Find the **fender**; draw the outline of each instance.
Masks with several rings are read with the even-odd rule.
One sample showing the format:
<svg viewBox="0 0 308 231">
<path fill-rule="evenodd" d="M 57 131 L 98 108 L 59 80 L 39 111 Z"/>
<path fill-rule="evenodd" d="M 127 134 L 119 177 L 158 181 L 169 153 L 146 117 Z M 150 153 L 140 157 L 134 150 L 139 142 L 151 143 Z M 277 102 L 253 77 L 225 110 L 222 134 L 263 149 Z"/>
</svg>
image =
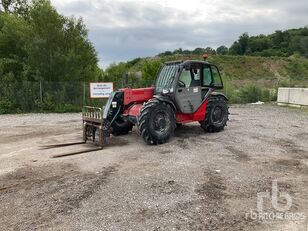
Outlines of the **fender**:
<svg viewBox="0 0 308 231">
<path fill-rule="evenodd" d="M 144 104 L 144 102 L 140 103 L 135 103 L 130 106 L 124 110 L 123 115 L 125 116 L 129 116 L 131 118 L 135 117 L 135 119 L 133 121 L 140 115 L 140 111 L 142 108 Z M 155 95 L 152 97 L 162 102 L 166 102 L 167 103 L 171 106 L 175 113 L 177 111 L 175 106 L 171 99 L 167 96 L 161 95 Z"/>
<path fill-rule="evenodd" d="M 227 102 L 228 100 L 228 99 L 226 95 L 220 92 L 212 92 L 211 95 L 215 96 L 219 96 L 223 97 Z"/>
<path fill-rule="evenodd" d="M 176 108 L 175 104 L 173 102 L 168 96 L 162 95 L 154 95 L 153 98 L 155 98 L 162 102 L 165 102 L 169 104 L 175 112 L 177 111 Z"/>
</svg>

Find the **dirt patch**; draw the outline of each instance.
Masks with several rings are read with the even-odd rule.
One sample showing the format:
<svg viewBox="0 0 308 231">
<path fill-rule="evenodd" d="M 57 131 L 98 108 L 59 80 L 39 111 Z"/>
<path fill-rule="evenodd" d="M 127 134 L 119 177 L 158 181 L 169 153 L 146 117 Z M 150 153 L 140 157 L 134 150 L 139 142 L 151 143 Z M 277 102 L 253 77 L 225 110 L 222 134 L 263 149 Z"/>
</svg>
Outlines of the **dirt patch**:
<svg viewBox="0 0 308 231">
<path fill-rule="evenodd" d="M 15 134 L 6 136 L 2 136 L 0 140 L 0 144 L 4 144 L 13 143 L 17 141 L 22 141 L 36 138 L 40 137 L 41 138 L 48 137 L 52 134 L 56 136 L 70 133 L 72 131 L 66 132 L 59 129 L 49 129 L 45 128 L 45 130 L 43 130 L 40 128 L 39 130 L 31 131 L 28 132 L 24 131 L 19 131 L 18 134 Z"/>
<path fill-rule="evenodd" d="M 244 152 L 232 146 L 227 146 L 226 149 L 232 153 L 236 158 L 236 160 L 241 161 L 249 161 L 250 159 L 250 157 Z"/>
<path fill-rule="evenodd" d="M 289 139 L 281 138 L 276 138 L 264 136 L 258 136 L 252 135 L 251 138 L 255 139 L 260 140 L 265 143 L 267 143 L 271 146 L 278 146 L 283 152 L 291 157 L 299 159 L 307 159 L 308 157 L 308 151 L 304 148 L 296 144 L 293 140 Z M 300 140 L 304 140 L 306 139 L 304 133 L 299 133 L 299 135 L 296 135 L 297 139 Z"/>
<path fill-rule="evenodd" d="M 58 216 L 71 213 L 73 210 L 82 206 L 82 202 L 92 196 L 94 192 L 100 188 L 103 184 L 107 182 L 109 176 L 116 171 L 117 167 L 113 166 L 103 169 L 95 174 L 87 174 L 80 172 L 77 168 L 70 164 L 63 164 L 61 165 L 44 166 L 37 168 L 32 168 L 26 167 L 4 176 L 0 180 L 0 187 L 5 190 L 0 191 L 0 201 L 2 201 L 1 217 L 0 226 L 15 230 L 23 230 L 41 228 L 46 228 L 50 222 Z M 9 222 L 12 218 L 16 218 L 14 223 Z"/>
<path fill-rule="evenodd" d="M 300 160 L 296 159 L 279 159 L 281 160 L 276 160 L 274 165 L 272 165 L 272 169 L 273 169 L 278 172 L 284 171 L 289 172 L 294 172 L 297 174 L 308 174 L 308 168 L 306 165 L 302 164 Z"/>
<path fill-rule="evenodd" d="M 182 149 L 188 149 L 189 148 L 189 144 L 187 140 L 183 138 L 178 139 L 176 140 L 177 144 L 177 146 L 181 148 Z"/>
<path fill-rule="evenodd" d="M 158 152 L 161 154 L 169 154 L 174 152 L 171 150 L 163 150 Z"/>
<path fill-rule="evenodd" d="M 179 193 L 183 193 L 186 191 L 187 191 L 184 187 L 177 183 L 173 180 L 170 180 L 168 181 L 156 183 L 153 183 L 150 187 L 150 191 L 155 194 L 168 194 Z"/>
<path fill-rule="evenodd" d="M 72 120 L 64 121 L 59 121 L 58 124 L 62 124 L 75 123 L 80 123 L 80 120 L 78 119 L 70 119 Z"/>
<path fill-rule="evenodd" d="M 307 152 L 301 148 L 292 141 L 287 139 L 279 139 L 275 141 L 275 143 L 284 149 L 287 153 L 292 154 L 304 154 L 304 156 Z"/>
<path fill-rule="evenodd" d="M 218 173 L 214 173 L 210 171 L 206 171 L 205 176 L 207 179 L 205 182 L 197 186 L 197 187 L 195 190 L 196 193 L 200 195 L 202 195 L 211 199 L 220 200 L 222 200 L 225 194 L 226 189 L 226 185 L 222 178 Z"/>
<path fill-rule="evenodd" d="M 116 147 L 125 146 L 129 144 L 130 143 L 126 140 L 122 138 L 116 137 L 112 137 L 108 139 L 107 138 L 107 143 L 106 148 L 109 147 Z"/>
<path fill-rule="evenodd" d="M 195 126 L 181 125 L 183 126 L 176 128 L 174 136 L 177 137 L 187 139 L 187 138 L 196 137 L 200 136 L 205 134 L 204 130 L 199 126 Z"/>
<path fill-rule="evenodd" d="M 308 133 L 306 132 L 302 132 L 295 135 L 296 138 L 304 139 L 308 139 Z M 298 127 L 300 127 L 299 125 Z"/>
<path fill-rule="evenodd" d="M 233 230 L 243 230 L 247 225 L 251 226 L 258 225 L 252 223 L 252 221 L 244 218 L 241 213 L 239 216 L 231 215 L 225 200 L 227 196 L 230 197 L 230 192 L 228 192 L 227 183 L 223 177 L 212 170 L 206 170 L 204 174 L 204 179 L 198 184 L 194 190 L 197 196 L 191 200 L 183 203 L 177 203 L 173 211 L 169 211 L 169 213 L 173 213 L 180 217 L 183 222 L 179 222 L 176 226 L 176 230 L 229 230 L 231 226 Z M 165 212 L 162 216 L 168 216 Z"/>
<path fill-rule="evenodd" d="M 284 166 L 297 167 L 299 167 L 301 164 L 299 160 L 291 159 L 280 159 L 282 160 L 278 160 L 277 159 L 276 164 Z"/>
</svg>

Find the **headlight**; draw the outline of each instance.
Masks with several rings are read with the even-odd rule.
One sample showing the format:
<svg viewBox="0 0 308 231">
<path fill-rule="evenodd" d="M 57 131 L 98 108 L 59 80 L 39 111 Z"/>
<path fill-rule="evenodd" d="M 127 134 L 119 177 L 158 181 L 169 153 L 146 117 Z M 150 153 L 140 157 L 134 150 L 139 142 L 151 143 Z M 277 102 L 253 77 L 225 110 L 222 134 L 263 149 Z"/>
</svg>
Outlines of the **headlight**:
<svg viewBox="0 0 308 231">
<path fill-rule="evenodd" d="M 163 88 L 162 93 L 165 94 L 169 93 L 169 90 L 164 89 Z"/>
</svg>

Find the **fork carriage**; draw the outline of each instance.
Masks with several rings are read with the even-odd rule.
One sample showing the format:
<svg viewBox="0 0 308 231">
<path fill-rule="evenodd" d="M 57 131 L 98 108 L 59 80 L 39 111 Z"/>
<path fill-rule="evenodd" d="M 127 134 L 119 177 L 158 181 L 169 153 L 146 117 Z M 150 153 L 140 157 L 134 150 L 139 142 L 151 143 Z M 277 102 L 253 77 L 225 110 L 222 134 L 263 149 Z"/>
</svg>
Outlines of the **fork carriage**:
<svg viewBox="0 0 308 231">
<path fill-rule="evenodd" d="M 105 144 L 106 138 L 104 130 L 103 109 L 98 107 L 84 106 L 82 111 L 83 129 L 83 138 L 84 142 L 86 142 L 91 139 L 94 143 L 95 142 L 102 148 Z M 98 137 L 97 142 L 94 140 L 96 140 L 96 134 L 98 131 Z"/>
</svg>

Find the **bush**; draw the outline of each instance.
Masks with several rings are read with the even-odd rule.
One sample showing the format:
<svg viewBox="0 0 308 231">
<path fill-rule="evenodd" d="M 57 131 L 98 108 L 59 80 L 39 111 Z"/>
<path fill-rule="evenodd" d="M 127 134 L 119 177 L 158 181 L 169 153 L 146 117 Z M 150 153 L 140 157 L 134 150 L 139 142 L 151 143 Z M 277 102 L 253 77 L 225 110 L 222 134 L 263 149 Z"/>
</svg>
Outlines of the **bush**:
<svg viewBox="0 0 308 231">
<path fill-rule="evenodd" d="M 292 87 L 295 85 L 291 82 L 293 81 L 289 78 L 287 79 L 279 80 L 277 84 L 278 89 L 280 87 Z"/>
<path fill-rule="evenodd" d="M 240 103 L 240 98 L 237 90 L 232 81 L 232 78 L 228 77 L 230 76 L 222 75 L 222 77 L 224 85 L 224 89 L 222 91 L 227 97 L 230 103 Z"/>
<path fill-rule="evenodd" d="M 59 104 L 61 105 L 57 105 L 54 111 L 54 112 L 59 113 L 74 112 L 81 112 L 81 107 L 79 106 L 74 105 L 70 104 Z"/>
<path fill-rule="evenodd" d="M 247 85 L 246 85 L 239 90 L 239 96 L 242 103 L 251 103 L 255 102 L 263 100 L 262 99 L 262 91 L 261 87 L 257 86 L 253 84 L 249 84 Z"/>
<path fill-rule="evenodd" d="M 241 88 L 237 91 L 234 91 L 234 92 L 231 99 L 231 103 L 253 103 L 259 101 L 268 102 L 277 100 L 277 90 L 275 89 L 271 89 L 263 88 L 259 86 L 252 84 L 247 84 Z"/>
<path fill-rule="evenodd" d="M 6 114 L 12 112 L 13 106 L 11 102 L 7 99 L 1 99 L 0 102 L 0 114 Z"/>
<path fill-rule="evenodd" d="M 35 104 L 39 112 L 47 112 L 54 111 L 55 107 L 55 103 L 54 105 L 52 97 L 50 94 L 46 94 L 48 95 L 42 100 L 44 101 L 37 100 L 39 99 L 35 100 Z"/>
</svg>

